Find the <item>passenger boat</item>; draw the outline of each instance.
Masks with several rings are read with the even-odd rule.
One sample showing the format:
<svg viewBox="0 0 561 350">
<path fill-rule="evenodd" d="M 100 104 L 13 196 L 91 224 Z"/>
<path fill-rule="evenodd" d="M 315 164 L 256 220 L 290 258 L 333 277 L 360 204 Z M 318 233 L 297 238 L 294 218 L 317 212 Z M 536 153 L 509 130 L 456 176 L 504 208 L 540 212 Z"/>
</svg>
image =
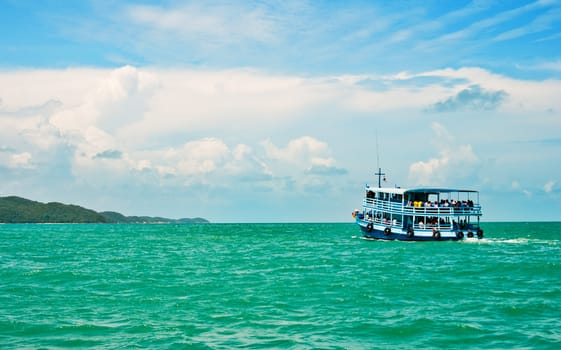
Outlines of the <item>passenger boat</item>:
<svg viewBox="0 0 561 350">
<path fill-rule="evenodd" d="M 482 211 L 479 201 L 479 191 L 449 188 L 432 188 L 426 187 L 404 188 L 380 187 L 380 179 L 378 187 L 366 185 L 364 198 L 361 210 L 355 210 L 352 214 L 360 228 L 365 238 L 393 240 L 421 241 L 461 240 L 465 238 L 483 238 L 484 233 L 480 226 L 480 219 Z M 377 174 L 382 174 L 380 170 Z"/>
</svg>

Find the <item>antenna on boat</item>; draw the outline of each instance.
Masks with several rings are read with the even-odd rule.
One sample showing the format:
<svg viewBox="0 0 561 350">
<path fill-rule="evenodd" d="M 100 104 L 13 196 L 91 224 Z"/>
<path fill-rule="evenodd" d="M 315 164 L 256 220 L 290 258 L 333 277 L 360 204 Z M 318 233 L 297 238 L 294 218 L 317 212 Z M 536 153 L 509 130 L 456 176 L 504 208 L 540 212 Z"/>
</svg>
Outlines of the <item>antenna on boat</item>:
<svg viewBox="0 0 561 350">
<path fill-rule="evenodd" d="M 387 175 L 384 173 L 382 173 L 381 168 L 379 164 L 379 156 L 378 137 L 378 132 L 376 128 L 376 148 L 377 162 L 378 172 L 374 174 L 378 176 L 378 187 L 381 188 L 381 177 Z"/>
</svg>

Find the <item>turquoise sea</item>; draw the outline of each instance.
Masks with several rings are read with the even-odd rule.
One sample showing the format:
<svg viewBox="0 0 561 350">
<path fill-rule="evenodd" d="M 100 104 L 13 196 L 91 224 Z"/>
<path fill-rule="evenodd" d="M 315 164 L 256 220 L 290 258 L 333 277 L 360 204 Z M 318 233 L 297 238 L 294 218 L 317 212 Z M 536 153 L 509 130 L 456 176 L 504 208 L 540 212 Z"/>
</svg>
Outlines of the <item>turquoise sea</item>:
<svg viewBox="0 0 561 350">
<path fill-rule="evenodd" d="M 263 348 L 381 349 L 388 348 L 561 349 L 561 223 L 483 223 L 486 239 L 466 242 L 418 242 L 372 241 L 361 239 L 358 226 L 345 224 L 224 224 L 188 225 L 0 225 L 0 349 L 70 348 L 122 349 L 127 348 L 200 349 Z"/>
</svg>

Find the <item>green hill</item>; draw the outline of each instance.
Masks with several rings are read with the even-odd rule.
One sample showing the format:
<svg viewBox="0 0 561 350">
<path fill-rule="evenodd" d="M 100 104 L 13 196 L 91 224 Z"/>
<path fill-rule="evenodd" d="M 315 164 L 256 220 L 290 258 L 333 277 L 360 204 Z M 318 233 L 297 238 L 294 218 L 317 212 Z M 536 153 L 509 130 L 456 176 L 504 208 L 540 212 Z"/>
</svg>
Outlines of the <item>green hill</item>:
<svg viewBox="0 0 561 350">
<path fill-rule="evenodd" d="M 104 223 L 108 222 L 107 218 L 97 212 L 74 205 L 70 205 L 54 202 L 46 204 L 14 196 L 0 197 L 0 222 L 5 223 Z"/>
<path fill-rule="evenodd" d="M 106 211 L 99 213 L 107 218 L 109 222 L 118 223 L 169 223 L 186 224 L 209 223 L 209 221 L 205 219 L 201 218 L 190 218 L 172 219 L 160 217 L 138 216 L 125 216 L 117 212 Z"/>
<path fill-rule="evenodd" d="M 181 224 L 194 223 L 209 223 L 208 220 L 201 218 L 195 218 L 171 219 L 158 217 L 138 216 L 132 216 L 128 217 L 116 212 L 112 212 L 108 211 L 99 213 L 95 211 L 74 205 L 69 205 L 55 202 L 45 203 L 38 202 L 15 196 L 0 197 L 0 223 L 177 223 Z"/>
</svg>

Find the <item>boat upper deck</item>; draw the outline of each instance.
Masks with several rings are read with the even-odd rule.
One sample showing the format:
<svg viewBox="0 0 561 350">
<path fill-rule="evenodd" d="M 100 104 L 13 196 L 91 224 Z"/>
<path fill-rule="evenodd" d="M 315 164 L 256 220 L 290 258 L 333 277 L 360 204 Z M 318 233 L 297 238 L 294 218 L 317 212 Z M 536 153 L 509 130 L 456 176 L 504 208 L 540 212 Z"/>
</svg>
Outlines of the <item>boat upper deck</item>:
<svg viewBox="0 0 561 350">
<path fill-rule="evenodd" d="M 363 204 L 364 207 L 395 214 L 411 215 L 418 216 L 482 216 L 482 211 L 479 202 L 479 191 L 461 189 L 439 188 L 411 188 L 407 189 L 397 188 L 370 187 L 366 185 L 366 193 Z"/>
</svg>

